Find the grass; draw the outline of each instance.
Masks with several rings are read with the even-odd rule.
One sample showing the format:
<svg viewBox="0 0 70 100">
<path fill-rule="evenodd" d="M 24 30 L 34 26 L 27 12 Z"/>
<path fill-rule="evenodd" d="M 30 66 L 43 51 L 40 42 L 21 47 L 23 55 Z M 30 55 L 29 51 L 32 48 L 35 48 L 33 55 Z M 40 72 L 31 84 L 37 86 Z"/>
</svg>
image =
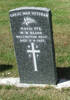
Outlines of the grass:
<svg viewBox="0 0 70 100">
<path fill-rule="evenodd" d="M 19 7 L 26 6 L 37 6 L 50 8 L 52 12 L 53 31 L 54 35 L 54 41 L 55 47 L 56 65 L 58 67 L 68 67 L 69 69 L 70 63 L 70 0 L 0 0 L 0 69 L 3 67 L 1 66 L 7 67 L 12 65 L 13 67 L 8 69 L 4 68 L 5 69 L 0 70 L 0 77 L 9 77 L 13 76 L 14 77 L 18 76 L 18 71 L 17 66 L 16 59 L 14 51 L 13 41 L 12 36 L 10 29 L 9 12 L 9 10 Z M 66 89 L 58 90 L 51 88 L 19 88 L 8 86 L 0 86 L 0 100 L 33 100 L 70 100 L 70 88 Z"/>
<path fill-rule="evenodd" d="M 57 90 L 53 88 L 48 87 L 42 88 L 38 88 L 40 87 L 36 88 L 32 87 L 28 88 L 19 88 L 8 86 L 0 86 L 0 100 L 70 100 L 70 94 L 69 90 L 70 92 L 70 88 L 67 89 Z"/>
</svg>

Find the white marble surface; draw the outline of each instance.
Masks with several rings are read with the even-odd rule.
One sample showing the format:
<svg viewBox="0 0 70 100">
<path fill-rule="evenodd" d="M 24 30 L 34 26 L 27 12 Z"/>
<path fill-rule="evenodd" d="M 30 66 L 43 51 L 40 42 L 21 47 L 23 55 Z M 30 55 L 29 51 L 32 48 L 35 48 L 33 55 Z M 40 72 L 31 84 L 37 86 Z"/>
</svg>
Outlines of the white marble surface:
<svg viewBox="0 0 70 100">
<path fill-rule="evenodd" d="M 8 77 L 10 78 L 0 78 L 0 85 L 10 85 L 18 87 L 33 87 L 31 86 L 36 87 L 45 87 L 49 85 L 46 84 L 32 84 L 20 83 L 20 79 L 18 78 Z M 67 88 L 70 87 L 70 80 L 61 79 L 57 85 L 51 85 L 49 86 L 53 86 L 55 88 L 59 89 L 63 88 Z"/>
</svg>

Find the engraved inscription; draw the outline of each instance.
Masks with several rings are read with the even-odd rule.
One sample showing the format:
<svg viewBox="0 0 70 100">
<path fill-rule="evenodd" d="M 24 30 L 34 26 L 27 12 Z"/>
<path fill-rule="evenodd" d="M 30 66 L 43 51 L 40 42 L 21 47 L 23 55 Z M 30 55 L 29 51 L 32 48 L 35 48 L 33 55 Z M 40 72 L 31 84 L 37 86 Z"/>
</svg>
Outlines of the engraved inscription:
<svg viewBox="0 0 70 100">
<path fill-rule="evenodd" d="M 35 19 L 28 17 L 24 17 L 24 19 L 22 23 L 19 31 L 19 35 L 16 35 L 16 37 L 20 43 L 33 42 L 41 43 L 46 42 L 46 41 L 48 37 L 48 36 L 43 34 L 42 29 L 41 27 L 37 25 L 37 21 Z M 34 24 L 33 28 L 31 25 L 30 27 L 30 24 Z"/>
<path fill-rule="evenodd" d="M 15 12 L 11 14 L 10 13 L 10 17 L 14 17 L 27 15 L 40 16 L 44 17 L 48 17 L 48 14 L 43 12 L 35 11 L 25 11 L 23 12 Z"/>
</svg>

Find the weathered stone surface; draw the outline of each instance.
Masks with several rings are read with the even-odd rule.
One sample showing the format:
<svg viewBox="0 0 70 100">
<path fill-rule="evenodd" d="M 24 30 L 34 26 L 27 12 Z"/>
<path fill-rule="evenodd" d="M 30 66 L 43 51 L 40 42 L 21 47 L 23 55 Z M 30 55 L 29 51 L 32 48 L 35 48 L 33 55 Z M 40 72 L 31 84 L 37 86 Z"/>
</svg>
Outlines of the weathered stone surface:
<svg viewBox="0 0 70 100">
<path fill-rule="evenodd" d="M 44 84 L 56 84 L 57 79 L 56 78 L 56 72 L 55 57 L 54 50 L 53 37 L 52 28 L 51 13 L 50 9 L 45 8 L 33 7 L 21 7 L 23 8 L 18 8 L 10 11 L 10 18 L 12 30 L 13 37 L 15 50 L 16 56 L 17 61 L 19 70 L 20 80 L 23 83 L 27 83 Z"/>
</svg>

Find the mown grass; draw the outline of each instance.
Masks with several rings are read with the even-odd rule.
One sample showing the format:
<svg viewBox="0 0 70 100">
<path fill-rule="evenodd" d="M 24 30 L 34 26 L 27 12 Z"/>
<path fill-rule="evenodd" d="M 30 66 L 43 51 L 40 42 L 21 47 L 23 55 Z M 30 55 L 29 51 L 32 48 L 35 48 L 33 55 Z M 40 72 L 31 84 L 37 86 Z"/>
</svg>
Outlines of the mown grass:
<svg viewBox="0 0 70 100">
<path fill-rule="evenodd" d="M 19 88 L 8 86 L 0 86 L 0 100 L 70 100 L 70 91 L 69 93 L 70 89 L 70 88 L 66 89 L 58 90 L 51 87 L 39 88 L 41 87 L 34 88 L 36 87 L 24 88 Z"/>
</svg>

